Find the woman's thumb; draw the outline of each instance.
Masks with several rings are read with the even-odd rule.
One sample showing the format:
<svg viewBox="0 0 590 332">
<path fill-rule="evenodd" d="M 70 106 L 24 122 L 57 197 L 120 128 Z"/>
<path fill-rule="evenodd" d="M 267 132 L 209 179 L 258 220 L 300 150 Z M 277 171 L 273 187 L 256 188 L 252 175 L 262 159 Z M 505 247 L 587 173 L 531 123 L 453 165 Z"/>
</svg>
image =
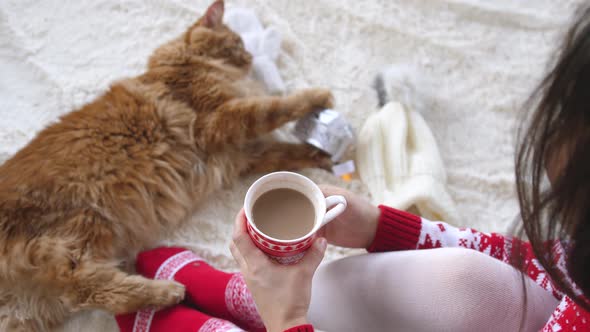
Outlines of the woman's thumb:
<svg viewBox="0 0 590 332">
<path fill-rule="evenodd" d="M 321 236 L 320 238 L 316 239 L 313 244 L 306 253 L 301 263 L 309 268 L 310 273 L 311 271 L 313 274 L 321 262 L 324 256 L 327 246 L 327 240 Z"/>
</svg>

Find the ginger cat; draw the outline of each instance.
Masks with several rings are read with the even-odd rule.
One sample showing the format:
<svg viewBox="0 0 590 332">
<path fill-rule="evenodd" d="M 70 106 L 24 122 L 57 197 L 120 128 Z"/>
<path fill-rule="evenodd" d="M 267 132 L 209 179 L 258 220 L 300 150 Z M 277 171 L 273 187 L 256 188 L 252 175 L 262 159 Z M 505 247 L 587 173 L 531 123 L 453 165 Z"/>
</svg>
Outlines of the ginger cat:
<svg viewBox="0 0 590 332">
<path fill-rule="evenodd" d="M 219 0 L 210 6 L 205 15 L 179 37 L 158 48 L 149 60 L 147 71 L 142 75 L 114 83 L 105 94 L 42 131 L 24 148 L 0 167 L 0 306 L 0 331 L 45 331 L 62 322 L 70 313 L 89 308 L 103 309 L 115 314 L 131 312 L 147 307 L 160 308 L 178 303 L 184 296 L 184 287 L 172 281 L 152 280 L 124 272 L 120 264 L 140 250 L 154 245 L 167 230 L 176 229 L 204 197 L 242 175 L 308 167 L 331 167 L 329 158 L 307 145 L 283 143 L 271 140 L 267 134 L 282 125 L 315 110 L 332 107 L 332 94 L 325 89 L 309 89 L 284 97 L 255 96 L 256 84 L 246 78 L 252 61 L 240 38 L 222 23 L 224 3 Z"/>
</svg>

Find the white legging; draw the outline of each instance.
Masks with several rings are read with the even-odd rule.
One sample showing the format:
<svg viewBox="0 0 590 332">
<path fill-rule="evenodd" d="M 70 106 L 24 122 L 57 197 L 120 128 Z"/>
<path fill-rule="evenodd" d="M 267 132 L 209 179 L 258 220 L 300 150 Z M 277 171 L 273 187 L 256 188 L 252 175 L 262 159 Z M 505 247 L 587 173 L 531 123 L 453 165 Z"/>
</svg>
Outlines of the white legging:
<svg viewBox="0 0 590 332">
<path fill-rule="evenodd" d="M 309 312 L 310 322 L 318 329 L 329 332 L 334 331 L 456 331 L 518 331 L 524 310 L 521 276 L 513 267 L 476 251 L 459 248 L 438 249 L 393 252 L 349 257 L 320 266 L 313 280 L 312 300 Z M 529 279 L 525 277 L 527 290 L 527 308 L 522 331 L 539 331 L 559 303 L 553 296 Z"/>
</svg>

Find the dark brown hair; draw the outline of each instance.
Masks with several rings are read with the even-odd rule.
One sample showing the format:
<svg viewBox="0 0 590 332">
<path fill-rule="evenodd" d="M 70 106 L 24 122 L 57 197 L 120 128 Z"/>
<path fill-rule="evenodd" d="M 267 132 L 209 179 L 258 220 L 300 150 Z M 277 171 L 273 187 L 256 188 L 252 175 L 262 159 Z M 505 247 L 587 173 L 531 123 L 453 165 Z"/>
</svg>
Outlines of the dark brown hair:
<svg viewBox="0 0 590 332">
<path fill-rule="evenodd" d="M 557 54 L 555 64 L 530 99 L 527 105 L 531 111 L 519 134 L 519 144 L 516 156 L 516 168 L 517 188 L 522 220 L 522 228 L 530 241 L 534 253 L 557 287 L 583 308 L 590 309 L 589 302 L 584 298 L 590 296 L 590 7 L 584 7 L 577 11 L 574 24 L 568 31 L 564 43 Z M 561 241 L 566 249 L 567 276 L 556 266 L 556 255 L 548 241 Z M 548 189 L 542 185 L 545 171 L 550 174 L 551 185 Z M 568 276 L 583 294 L 576 292 Z"/>
</svg>

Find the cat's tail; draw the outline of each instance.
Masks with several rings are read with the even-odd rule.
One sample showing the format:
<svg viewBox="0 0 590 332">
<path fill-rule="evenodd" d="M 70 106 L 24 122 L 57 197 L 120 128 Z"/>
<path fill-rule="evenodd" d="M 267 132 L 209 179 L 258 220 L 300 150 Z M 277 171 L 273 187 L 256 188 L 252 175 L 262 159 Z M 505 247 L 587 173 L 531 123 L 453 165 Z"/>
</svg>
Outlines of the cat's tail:
<svg viewBox="0 0 590 332">
<path fill-rule="evenodd" d="M 430 90 L 429 83 L 422 77 L 420 68 L 410 65 L 401 65 L 391 65 L 382 69 L 376 76 L 372 86 L 377 95 L 379 108 L 390 102 L 398 102 L 411 108 L 419 111 L 425 107 L 422 104 L 424 95 Z"/>
</svg>

